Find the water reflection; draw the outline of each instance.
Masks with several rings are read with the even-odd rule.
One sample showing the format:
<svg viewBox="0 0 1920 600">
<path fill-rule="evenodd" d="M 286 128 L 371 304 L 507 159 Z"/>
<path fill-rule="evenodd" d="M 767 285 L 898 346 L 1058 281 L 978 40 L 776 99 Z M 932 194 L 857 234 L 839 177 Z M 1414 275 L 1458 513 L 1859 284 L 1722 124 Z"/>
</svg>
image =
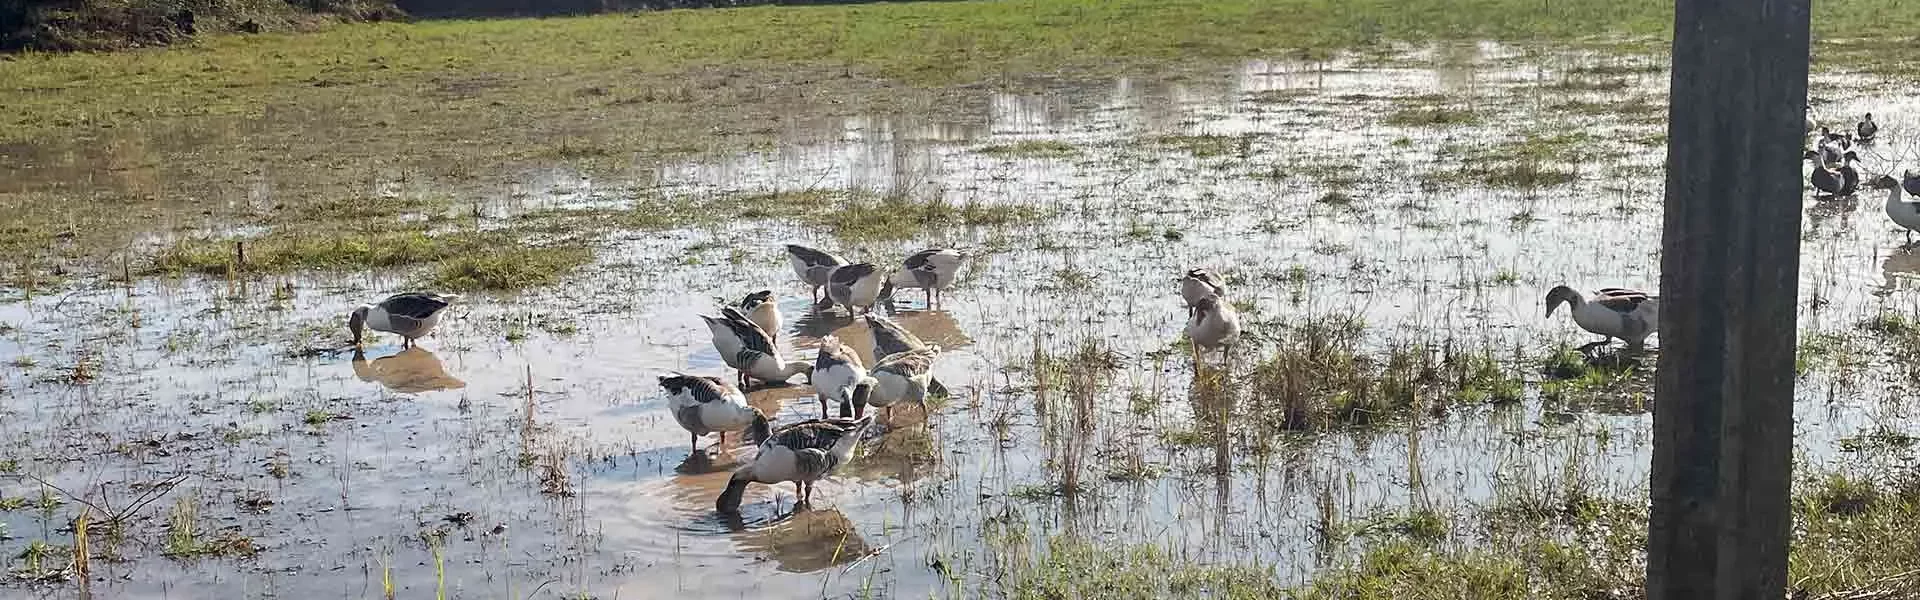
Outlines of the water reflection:
<svg viewBox="0 0 1920 600">
<path fill-rule="evenodd" d="M 1888 254 L 1881 264 L 1883 275 L 1883 288 L 1889 290 L 1914 288 L 1920 280 L 1920 250 L 1910 247 L 1896 249 Z"/>
<path fill-rule="evenodd" d="M 770 527 L 754 530 L 742 530 L 735 534 L 736 543 L 743 552 L 771 558 L 780 571 L 796 573 L 811 572 L 856 561 L 871 553 L 871 549 L 850 520 L 839 509 L 800 509 Z"/>
<path fill-rule="evenodd" d="M 395 392 L 414 393 L 464 388 L 465 382 L 448 374 L 439 359 L 432 353 L 419 346 L 413 346 L 393 355 L 368 361 L 363 350 L 356 349 L 351 363 L 355 376 L 362 381 L 377 382 Z"/>
</svg>

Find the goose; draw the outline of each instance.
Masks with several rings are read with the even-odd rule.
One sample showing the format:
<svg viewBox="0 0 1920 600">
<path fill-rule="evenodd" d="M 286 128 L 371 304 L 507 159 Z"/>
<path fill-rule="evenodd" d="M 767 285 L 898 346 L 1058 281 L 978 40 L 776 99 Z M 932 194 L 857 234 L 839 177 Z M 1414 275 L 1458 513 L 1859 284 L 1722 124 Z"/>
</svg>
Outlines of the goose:
<svg viewBox="0 0 1920 600">
<path fill-rule="evenodd" d="M 890 417 L 891 406 L 905 402 L 917 403 L 924 412 L 929 412 L 928 401 L 932 379 L 932 365 L 939 352 L 938 348 L 928 347 L 890 355 L 877 363 L 872 372 L 872 379 L 877 383 L 865 402 L 855 403 L 855 417 L 863 417 L 866 404 L 886 409 Z"/>
<path fill-rule="evenodd" d="M 963 255 L 956 250 L 940 248 L 929 248 L 912 254 L 903 261 L 902 266 L 889 274 L 880 296 L 891 297 L 893 289 L 904 289 L 917 288 L 925 290 L 927 307 L 931 309 L 942 292 L 954 283 Z"/>
<path fill-rule="evenodd" d="M 810 380 L 821 406 L 822 418 L 828 418 L 829 400 L 837 401 L 841 417 L 853 416 L 854 407 L 864 403 L 864 396 L 870 393 L 876 382 L 868 373 L 857 353 L 839 340 L 837 336 L 829 335 L 822 338 Z M 855 397 L 863 398 L 861 402 L 856 402 Z"/>
<path fill-rule="evenodd" d="M 870 313 L 864 316 L 872 341 L 873 355 L 878 362 L 894 354 L 931 347 L 938 349 L 938 346 L 928 344 L 906 329 L 887 317 Z"/>
<path fill-rule="evenodd" d="M 409 292 L 391 296 L 376 304 L 363 305 L 353 310 L 348 318 L 348 327 L 352 335 L 353 346 L 358 347 L 362 344 L 364 328 L 401 335 L 404 339 L 402 347 L 410 347 L 416 339 L 426 336 L 435 328 L 444 312 L 459 295 Z"/>
<path fill-rule="evenodd" d="M 1201 299 L 1210 296 L 1224 297 L 1225 293 L 1223 285 L 1208 271 L 1202 268 L 1196 268 L 1188 271 L 1180 280 L 1180 293 L 1192 316 L 1193 308 Z"/>
<path fill-rule="evenodd" d="M 1836 134 L 1831 133 L 1826 127 L 1821 127 L 1815 149 L 1818 154 L 1819 161 L 1817 165 L 1834 168 L 1844 161 L 1844 154 L 1847 150 L 1847 144 L 1843 143 L 1844 138 Z"/>
<path fill-rule="evenodd" d="M 845 307 L 851 316 L 861 309 L 870 312 L 873 305 L 880 295 L 881 288 L 885 278 L 881 272 L 871 263 L 862 262 L 840 266 L 833 270 L 826 285 L 826 294 L 831 302 Z"/>
<path fill-rule="evenodd" d="M 1883 175 L 1870 182 L 1871 187 L 1888 190 L 1884 209 L 1889 219 L 1906 230 L 1906 246 L 1913 245 L 1912 235 L 1915 230 L 1920 228 L 1920 204 L 1906 201 L 1903 195 L 1903 183 L 1889 175 Z M 1903 173 L 1909 181 L 1916 179 L 1914 170 Z"/>
<path fill-rule="evenodd" d="M 1920 196 L 1920 171 L 1910 170 L 1904 170 L 1900 185 L 1909 195 Z"/>
<path fill-rule="evenodd" d="M 1873 142 L 1877 134 L 1878 126 L 1871 113 L 1865 113 L 1863 120 L 1857 123 L 1856 128 L 1858 139 L 1861 143 L 1869 143 Z"/>
<path fill-rule="evenodd" d="M 736 388 L 715 377 L 685 375 L 677 373 L 658 377 L 659 384 L 669 395 L 667 406 L 676 421 L 691 434 L 691 453 L 699 452 L 697 444 L 699 437 L 711 433 L 719 433 L 720 443 L 708 449 L 724 449 L 727 432 L 743 430 L 757 417 L 764 418 L 760 411 L 748 405 L 745 396 Z"/>
<path fill-rule="evenodd" d="M 732 473 L 726 488 L 716 501 L 716 510 L 724 514 L 737 514 L 746 488 L 752 483 L 772 484 L 795 482 L 800 504 L 808 504 L 815 484 L 849 461 L 864 432 L 872 422 L 872 418 L 852 419 L 818 419 L 799 422 L 776 429 L 761 415 L 756 415 L 743 436 L 758 445 L 758 452 L 753 461 Z"/>
<path fill-rule="evenodd" d="M 726 364 L 738 371 L 740 388 L 748 388 L 753 379 L 784 382 L 795 375 L 808 372 L 811 366 L 803 362 L 788 362 L 776 352 L 769 336 L 736 308 L 729 306 L 722 309 L 722 317 L 699 315 L 708 325 L 715 347 Z"/>
<path fill-rule="evenodd" d="M 1831 198 L 1850 195 L 1858 190 L 1859 176 L 1857 169 L 1851 164 L 1859 158 L 1854 152 L 1848 151 L 1843 154 L 1839 167 L 1831 168 L 1816 163 L 1810 175 L 1810 182 L 1816 190 L 1827 193 Z M 1810 151 L 1805 156 L 1809 159 L 1816 159 L 1815 154 Z"/>
<path fill-rule="evenodd" d="M 773 301 L 773 292 L 769 290 L 762 290 L 746 295 L 737 305 L 738 309 L 745 313 L 750 320 L 764 331 L 771 341 L 777 341 L 778 336 L 782 329 L 782 320 L 777 306 Z"/>
<path fill-rule="evenodd" d="M 926 343 L 917 336 L 887 317 L 870 313 L 865 316 L 871 338 L 871 345 L 876 363 L 898 353 L 930 348 L 936 351 L 941 350 L 939 345 Z M 944 397 L 950 395 L 947 389 L 937 378 L 929 377 L 928 394 L 937 397 Z"/>
<path fill-rule="evenodd" d="M 812 287 L 810 300 L 818 301 L 822 286 L 826 286 L 834 269 L 847 264 L 847 261 L 833 254 L 820 250 L 795 244 L 786 244 L 785 248 L 789 256 L 790 263 L 796 274 L 801 280 Z"/>
<path fill-rule="evenodd" d="M 1221 349 L 1224 356 L 1225 350 L 1237 341 L 1240 329 L 1236 312 L 1231 306 L 1221 301 L 1220 297 L 1209 295 L 1194 303 L 1185 331 L 1193 346 L 1195 361 L 1198 365 L 1202 350 Z"/>
<path fill-rule="evenodd" d="M 1590 297 L 1583 297 L 1568 286 L 1560 285 L 1551 289 L 1546 296 L 1548 318 L 1563 303 L 1570 305 L 1570 312 L 1575 323 L 1584 330 L 1605 336 L 1603 340 L 1582 346 L 1582 352 L 1607 344 L 1614 338 L 1619 338 L 1628 343 L 1631 350 L 1642 350 L 1646 338 L 1658 330 L 1658 297 L 1641 291 L 1623 288 L 1602 288 Z"/>
</svg>

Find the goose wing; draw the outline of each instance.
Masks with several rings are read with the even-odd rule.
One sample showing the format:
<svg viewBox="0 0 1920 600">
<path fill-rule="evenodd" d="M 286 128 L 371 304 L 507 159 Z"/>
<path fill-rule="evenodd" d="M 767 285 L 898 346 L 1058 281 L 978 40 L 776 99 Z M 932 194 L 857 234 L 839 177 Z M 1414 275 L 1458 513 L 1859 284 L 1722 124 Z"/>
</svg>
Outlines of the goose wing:
<svg viewBox="0 0 1920 600">
<path fill-rule="evenodd" d="M 922 349 L 892 355 L 875 366 L 874 372 L 880 372 L 891 373 L 906 378 L 915 378 L 925 375 L 931 371 L 932 364 L 936 353 L 929 349 Z"/>
<path fill-rule="evenodd" d="M 751 310 L 761 304 L 771 301 L 773 293 L 771 290 L 762 290 L 748 294 L 739 301 L 736 306 L 743 311 Z"/>
<path fill-rule="evenodd" d="M 1619 313 L 1631 313 L 1638 309 L 1641 305 L 1657 299 L 1641 292 L 1619 288 L 1607 288 L 1593 298 L 1591 301 Z"/>
<path fill-rule="evenodd" d="M 731 387 L 720 379 L 715 377 L 686 375 L 679 373 L 659 377 L 660 386 L 671 394 L 677 395 L 688 392 L 699 404 L 709 404 L 717 402 L 725 402 Z"/>
<path fill-rule="evenodd" d="M 808 450 L 829 451 L 846 436 L 857 434 L 862 428 L 862 422 L 851 419 L 810 419 L 781 427 L 773 432 L 768 442 L 797 451 Z"/>
<path fill-rule="evenodd" d="M 394 295 L 384 300 L 378 305 L 390 315 L 405 317 L 418 320 L 427 318 L 444 309 L 450 305 L 449 298 L 435 294 L 410 292 Z"/>
<path fill-rule="evenodd" d="M 742 343 L 744 349 L 759 352 L 763 354 L 772 355 L 774 351 L 771 340 L 766 333 L 736 308 L 730 306 L 722 308 L 723 322 Z"/>
<path fill-rule="evenodd" d="M 790 255 L 809 267 L 832 267 L 846 264 L 845 260 L 830 253 L 812 248 L 795 244 L 788 244 L 784 247 Z"/>
<path fill-rule="evenodd" d="M 872 263 L 854 263 L 840 266 L 831 273 L 829 280 L 832 285 L 841 286 L 851 286 L 860 280 L 877 273 L 877 269 Z"/>
<path fill-rule="evenodd" d="M 892 320 L 883 316 L 870 313 L 865 316 L 873 342 L 874 357 L 878 360 L 883 360 L 891 355 L 926 348 L 927 344 L 912 333 Z"/>
</svg>

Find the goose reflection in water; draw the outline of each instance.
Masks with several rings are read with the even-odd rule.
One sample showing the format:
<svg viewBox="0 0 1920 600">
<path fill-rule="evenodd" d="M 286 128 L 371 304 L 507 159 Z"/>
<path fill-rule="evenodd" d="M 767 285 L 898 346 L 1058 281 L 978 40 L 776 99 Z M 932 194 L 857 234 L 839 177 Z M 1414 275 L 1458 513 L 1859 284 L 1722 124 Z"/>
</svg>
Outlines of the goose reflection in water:
<svg viewBox="0 0 1920 600">
<path fill-rule="evenodd" d="M 737 516 L 730 517 L 728 525 L 734 530 L 736 542 L 742 551 L 771 558 L 781 572 L 806 573 L 855 562 L 871 554 L 872 550 L 845 514 L 837 509 L 816 510 L 803 508 L 784 515 L 770 525 L 752 529 Z"/>
<path fill-rule="evenodd" d="M 413 346 L 393 355 L 368 361 L 363 351 L 356 349 L 351 363 L 355 376 L 362 381 L 377 382 L 395 392 L 414 393 L 463 388 L 466 384 L 461 380 L 453 377 L 446 372 L 440 360 L 432 353 L 418 346 Z"/>
</svg>

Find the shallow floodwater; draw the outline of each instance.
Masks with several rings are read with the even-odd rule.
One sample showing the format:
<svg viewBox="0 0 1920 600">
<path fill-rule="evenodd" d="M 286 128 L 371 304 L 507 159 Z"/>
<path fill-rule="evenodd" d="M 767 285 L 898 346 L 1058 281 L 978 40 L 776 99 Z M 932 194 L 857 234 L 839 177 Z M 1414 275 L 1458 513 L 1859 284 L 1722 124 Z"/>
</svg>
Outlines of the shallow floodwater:
<svg viewBox="0 0 1920 600">
<path fill-rule="evenodd" d="M 850 244 L 781 222 L 743 222 L 707 229 L 613 234 L 594 264 L 555 288 L 462 302 L 438 332 L 413 350 L 382 334 L 358 357 L 342 348 L 347 309 L 406 287 L 412 274 L 310 274 L 289 278 L 99 281 L 1 303 L 0 466 L 12 460 L 19 475 L 0 475 L 0 496 L 32 500 L 0 515 L 0 553 L 22 575 L 34 541 L 68 546 L 80 502 L 40 503 L 70 493 L 102 507 L 125 507 L 151 483 L 185 478 L 129 521 L 119 560 L 94 560 L 92 593 L 106 597 L 384 597 L 387 576 L 400 597 L 422 597 L 443 585 L 450 597 L 921 597 L 944 590 L 995 590 L 999 570 L 1068 534 L 1124 545 L 1155 543 L 1178 557 L 1260 564 L 1283 582 L 1303 582 L 1352 554 L 1320 543 L 1313 531 L 1327 505 L 1351 519 L 1419 507 L 1461 511 L 1513 492 L 1580 485 L 1612 497 L 1643 498 L 1652 438 L 1643 397 L 1588 411 L 1546 405 L 1531 385 L 1525 403 L 1463 409 L 1370 431 L 1311 435 L 1241 428 L 1202 447 L 1172 442 L 1208 400 L 1191 395 L 1174 276 L 1196 265 L 1224 273 L 1250 327 L 1322 316 L 1359 318 L 1367 347 L 1415 343 L 1488 349 L 1531 384 L 1550 349 L 1591 341 L 1563 316 L 1542 317 L 1548 287 L 1657 286 L 1664 115 L 1577 108 L 1664 96 L 1665 71 L 1638 58 L 1532 52 L 1483 44 L 1325 63 L 1250 61 L 1218 80 L 1178 83 L 1133 79 L 1030 96 L 981 92 L 982 120 L 887 114 L 795 125 L 778 148 L 686 162 L 613 182 L 555 168 L 484 199 L 494 217 L 530 208 L 619 206 L 643 194 L 689 197 L 830 189 L 1046 208 L 1051 219 L 999 228 L 941 228 L 902 242 Z M 791 241 L 885 263 L 925 246 L 952 245 L 970 255 L 960 283 L 933 312 L 910 290 L 890 309 L 902 325 L 944 349 L 935 372 L 954 395 L 932 415 L 897 408 L 860 458 L 818 489 L 812 509 L 793 513 L 793 486 L 754 487 L 739 518 L 718 516 L 711 505 L 748 448 L 692 457 L 654 378 L 670 371 L 729 376 L 696 314 L 755 289 L 776 289 L 788 326 L 781 347 L 809 361 L 820 336 L 835 333 L 871 357 L 866 328 L 839 314 L 814 315 L 779 246 Z M 1805 204 L 1801 334 L 1844 333 L 1883 311 L 1913 314 L 1920 261 L 1880 211 L 1880 194 Z M 1876 463 L 1842 451 L 1843 440 L 1873 432 L 1905 435 L 1903 371 L 1878 362 L 1853 369 L 1811 369 L 1801 381 L 1795 453 L 1807 464 Z M 1856 76 L 1817 77 L 1815 114 L 1836 123 L 1871 109 L 1887 140 L 1861 152 L 1865 171 L 1896 171 L 1915 158 L 1900 142 L 1916 131 L 1913 95 L 1856 94 Z M 1448 177 L 1473 161 L 1505 161 L 1527 138 L 1585 132 L 1573 150 L 1528 164 L 1574 173 L 1571 183 L 1510 187 Z M 1112 352 L 1119 367 L 1094 387 L 1091 419 L 1062 412 L 1072 391 L 1036 382 L 1033 354 L 1068 355 L 1089 343 Z M 184 511 L 204 541 L 243 536 L 259 547 L 254 557 L 164 558 Z M 796 384 L 751 392 L 750 402 L 785 422 L 818 414 L 809 387 Z M 1472 122 L 1387 125 L 1408 107 L 1471 111 Z M 6 582 L 34 597 L 70 594 L 72 582 Z M 1063 142 L 1068 151 L 1018 150 L 1022 142 Z M 1281 438 L 1273 453 L 1251 452 L 1260 437 Z"/>
</svg>

